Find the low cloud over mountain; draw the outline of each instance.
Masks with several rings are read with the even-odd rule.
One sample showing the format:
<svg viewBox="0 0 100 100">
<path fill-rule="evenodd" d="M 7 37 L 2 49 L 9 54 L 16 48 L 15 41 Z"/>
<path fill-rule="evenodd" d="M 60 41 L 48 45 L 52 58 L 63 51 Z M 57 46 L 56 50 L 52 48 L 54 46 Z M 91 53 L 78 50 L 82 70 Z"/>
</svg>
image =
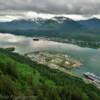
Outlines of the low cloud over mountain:
<svg viewBox="0 0 100 100">
<path fill-rule="evenodd" d="M 0 0 L 0 11 L 6 11 L 10 10 L 15 11 L 35 11 L 41 13 L 45 13 L 60 14 L 80 14 L 87 15 L 96 14 L 100 14 L 100 0 L 57 0 L 59 1 L 55 0 Z"/>
</svg>

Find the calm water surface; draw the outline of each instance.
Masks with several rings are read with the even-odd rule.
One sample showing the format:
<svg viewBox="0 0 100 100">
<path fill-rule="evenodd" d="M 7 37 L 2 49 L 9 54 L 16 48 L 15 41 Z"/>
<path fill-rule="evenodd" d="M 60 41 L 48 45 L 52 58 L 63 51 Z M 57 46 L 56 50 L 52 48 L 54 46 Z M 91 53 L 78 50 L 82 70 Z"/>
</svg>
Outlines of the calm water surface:
<svg viewBox="0 0 100 100">
<path fill-rule="evenodd" d="M 50 41 L 46 39 L 41 39 L 38 41 L 34 41 L 32 40 L 33 38 L 23 36 L 19 36 L 8 34 L 0 33 L 0 48 L 11 47 L 16 47 L 15 52 L 17 52 L 21 54 L 28 53 L 26 52 L 39 51 L 43 51 L 58 52 L 68 54 L 71 56 L 77 58 L 75 59 L 80 59 L 83 63 L 83 65 L 78 69 L 73 69 L 72 71 L 76 74 L 81 75 L 85 72 L 89 72 L 88 71 L 93 73 L 99 76 L 100 76 L 100 49 L 85 48 L 70 44 L 62 43 L 58 42 Z"/>
</svg>

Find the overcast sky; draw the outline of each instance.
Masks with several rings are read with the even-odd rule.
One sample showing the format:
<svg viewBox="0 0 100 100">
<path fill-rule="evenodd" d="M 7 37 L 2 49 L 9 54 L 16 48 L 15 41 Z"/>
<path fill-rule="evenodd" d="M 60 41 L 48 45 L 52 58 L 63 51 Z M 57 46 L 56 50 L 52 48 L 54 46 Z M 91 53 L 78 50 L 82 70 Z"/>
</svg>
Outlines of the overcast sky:
<svg viewBox="0 0 100 100">
<path fill-rule="evenodd" d="M 6 18 L 11 19 L 16 17 L 19 18 L 23 17 L 24 15 L 30 17 L 37 16 L 37 13 L 40 17 L 42 13 L 45 13 L 44 17 L 45 16 L 47 15 L 47 18 L 50 14 L 50 16 L 54 14 L 54 15 L 56 14 L 61 15 L 61 14 L 66 15 L 70 15 L 70 16 L 74 15 L 73 17 L 75 18 L 77 14 L 79 18 L 84 18 L 94 16 L 99 16 L 100 14 L 100 0 L 0 0 L 0 19 Z M 26 15 L 27 14 L 29 15 Z"/>
</svg>

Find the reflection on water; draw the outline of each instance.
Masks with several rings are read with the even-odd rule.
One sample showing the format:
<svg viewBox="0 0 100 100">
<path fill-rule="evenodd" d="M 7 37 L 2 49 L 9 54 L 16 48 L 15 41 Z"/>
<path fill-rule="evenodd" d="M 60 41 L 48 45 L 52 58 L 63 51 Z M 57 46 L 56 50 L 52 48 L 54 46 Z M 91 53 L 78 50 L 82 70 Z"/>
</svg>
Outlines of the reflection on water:
<svg viewBox="0 0 100 100">
<path fill-rule="evenodd" d="M 70 55 L 82 60 L 84 64 L 81 68 L 77 69 L 73 69 L 73 72 L 80 74 L 84 72 L 88 72 L 86 71 L 92 72 L 100 76 L 100 49 L 98 49 L 84 48 L 74 45 L 70 44 L 60 43 L 52 41 L 47 40 L 45 39 L 41 39 L 38 41 L 33 41 L 33 38 L 23 36 L 19 36 L 8 34 L 6 34 L 0 33 L 0 47 L 15 47 L 16 49 L 15 51 L 21 54 L 23 54 L 27 52 L 38 51 L 43 51 L 58 52 L 70 54 Z"/>
</svg>

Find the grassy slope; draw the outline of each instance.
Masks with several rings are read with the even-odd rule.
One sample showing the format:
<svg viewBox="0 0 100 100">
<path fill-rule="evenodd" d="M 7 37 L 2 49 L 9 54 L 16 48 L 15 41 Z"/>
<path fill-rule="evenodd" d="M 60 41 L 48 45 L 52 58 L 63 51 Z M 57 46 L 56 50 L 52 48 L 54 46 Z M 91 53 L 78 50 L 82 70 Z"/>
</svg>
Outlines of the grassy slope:
<svg viewBox="0 0 100 100">
<path fill-rule="evenodd" d="M 16 98 L 14 97 L 23 96 L 32 96 L 28 99 L 31 100 L 100 100 L 100 91 L 95 88 L 95 87 L 91 85 L 87 85 L 80 79 L 66 74 L 59 71 L 50 69 L 46 66 L 41 65 L 31 61 L 29 58 L 26 58 L 17 54 L 14 54 L 5 50 L 1 49 L 0 50 L 0 95 L 1 93 L 0 100 L 4 99 L 1 97 L 3 96 L 7 96 L 11 99 L 9 100 Z M 23 100 L 21 97 L 20 100 Z"/>
</svg>

